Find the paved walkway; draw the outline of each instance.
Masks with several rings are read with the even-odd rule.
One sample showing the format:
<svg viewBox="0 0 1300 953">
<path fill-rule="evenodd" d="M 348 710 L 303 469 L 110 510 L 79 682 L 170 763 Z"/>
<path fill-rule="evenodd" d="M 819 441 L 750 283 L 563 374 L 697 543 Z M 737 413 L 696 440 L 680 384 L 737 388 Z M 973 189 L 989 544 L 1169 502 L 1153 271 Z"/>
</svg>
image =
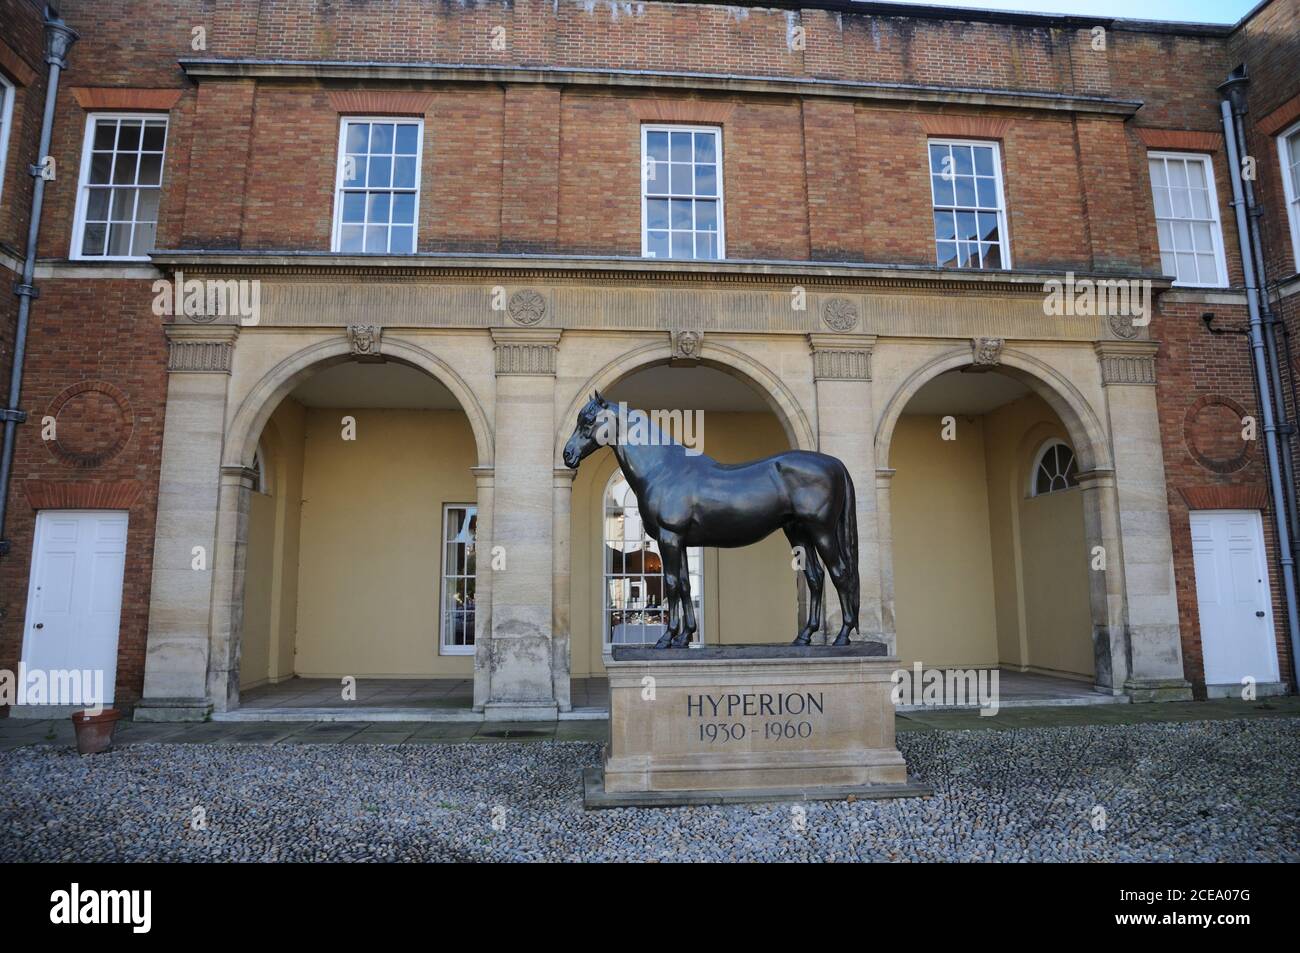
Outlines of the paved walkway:
<svg viewBox="0 0 1300 953">
<path fill-rule="evenodd" d="M 195 744 L 428 744 L 470 742 L 605 741 L 608 729 L 606 720 L 529 723 L 479 722 L 288 722 L 266 723 L 211 722 L 190 724 L 140 723 L 122 720 L 114 739 L 119 746 L 157 742 Z M 996 716 L 982 716 L 973 711 L 917 711 L 899 714 L 896 722 L 899 733 L 970 730 L 1006 730 L 1035 727 L 1133 724 L 1265 718 L 1300 715 L 1300 695 L 1254 701 L 1216 700 L 1199 702 L 1001 709 Z M 31 745 L 70 745 L 75 742 L 70 720 L 33 720 L 0 718 L 0 751 Z"/>
</svg>

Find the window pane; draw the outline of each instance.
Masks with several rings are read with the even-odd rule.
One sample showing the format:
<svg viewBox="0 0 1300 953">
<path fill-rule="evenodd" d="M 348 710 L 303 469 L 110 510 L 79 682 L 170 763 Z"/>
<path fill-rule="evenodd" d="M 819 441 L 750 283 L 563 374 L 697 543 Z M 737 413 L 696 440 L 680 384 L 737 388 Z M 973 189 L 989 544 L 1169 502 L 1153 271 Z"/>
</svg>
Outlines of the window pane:
<svg viewBox="0 0 1300 953">
<path fill-rule="evenodd" d="M 104 255 L 104 246 L 107 229 L 107 225 L 99 223 L 86 225 L 81 251 L 83 255 Z"/>
<path fill-rule="evenodd" d="M 993 151 L 990 147 L 976 147 L 974 150 L 975 170 L 978 175 L 985 176 L 994 176 Z"/>
<path fill-rule="evenodd" d="M 135 225 L 134 238 L 131 251 L 133 256 L 142 256 L 150 254 L 155 246 L 156 223 L 149 222 Z"/>
<path fill-rule="evenodd" d="M 971 240 L 979 237 L 977 226 L 977 215 L 973 212 L 957 212 L 956 219 L 957 238 L 960 240 Z"/>
<path fill-rule="evenodd" d="M 692 168 L 691 164 L 671 163 L 670 186 L 672 194 L 679 195 L 693 195 L 693 181 Z"/>
<path fill-rule="evenodd" d="M 389 123 L 375 123 L 371 125 L 370 154 L 392 154 L 394 145 L 394 125 Z"/>
<path fill-rule="evenodd" d="M 939 175 L 931 176 L 932 182 L 934 203 L 939 206 L 951 206 L 955 204 L 954 181 L 950 178 L 945 178 Z"/>
<path fill-rule="evenodd" d="M 138 155 L 131 153 L 119 153 L 116 157 L 114 168 L 113 180 L 114 184 L 135 184 Z"/>
<path fill-rule="evenodd" d="M 361 252 L 363 248 L 363 228 L 359 225 L 345 226 L 340 229 L 340 252 Z"/>
<path fill-rule="evenodd" d="M 698 162 L 716 162 L 716 137 L 714 133 L 708 132 L 696 132 L 694 141 L 695 151 L 694 159 Z"/>
<path fill-rule="evenodd" d="M 659 162 L 666 162 L 669 156 L 668 139 L 668 132 L 652 131 L 646 133 L 646 146 L 649 156 Z"/>
<path fill-rule="evenodd" d="M 653 229 L 667 229 L 669 222 L 669 201 L 665 199 L 649 199 L 646 203 L 647 227 Z"/>
<path fill-rule="evenodd" d="M 138 151 L 140 147 L 142 127 L 142 122 L 134 120 L 123 120 L 120 124 L 117 145 L 117 151 Z"/>
<path fill-rule="evenodd" d="M 113 196 L 111 208 L 111 219 L 115 221 L 131 221 L 134 214 L 136 190 L 132 188 L 119 188 L 113 190 Z"/>
<path fill-rule="evenodd" d="M 689 162 L 693 161 L 692 136 L 687 132 L 671 132 L 670 136 L 671 140 L 671 153 L 670 157 L 673 162 Z"/>
<path fill-rule="evenodd" d="M 112 165 L 112 154 L 95 152 L 92 157 L 88 181 L 92 184 L 105 184 L 109 182 Z"/>
<path fill-rule="evenodd" d="M 653 159 L 646 163 L 646 194 L 667 194 L 669 189 L 669 163 Z"/>
<path fill-rule="evenodd" d="M 671 203 L 671 227 L 675 229 L 692 229 L 692 201 L 673 199 Z"/>
<path fill-rule="evenodd" d="M 95 125 L 93 149 L 111 151 L 115 146 L 117 130 L 117 123 L 112 120 L 97 120 Z"/>
<path fill-rule="evenodd" d="M 970 207 L 976 205 L 977 197 L 974 177 L 958 176 L 954 181 L 956 196 L 956 205 Z"/>
<path fill-rule="evenodd" d="M 978 232 L 981 239 L 989 241 L 995 241 L 999 239 L 998 230 L 998 215 L 994 213 L 979 212 L 978 215 Z"/>
<path fill-rule="evenodd" d="M 688 258 L 692 257 L 693 247 L 692 234 L 688 232 L 673 232 L 671 240 L 671 256 L 675 258 Z"/>
<path fill-rule="evenodd" d="M 364 153 L 368 150 L 369 130 L 369 123 L 348 123 L 345 141 L 345 151 L 349 153 Z"/>
<path fill-rule="evenodd" d="M 137 222 L 156 223 L 158 218 L 158 210 L 161 193 L 159 189 L 141 189 L 138 196 L 135 217 Z"/>
<path fill-rule="evenodd" d="M 396 223 L 413 224 L 415 211 L 415 193 L 395 193 L 392 198 L 392 220 Z"/>
<path fill-rule="evenodd" d="M 695 201 L 695 222 L 696 228 L 711 231 L 717 231 L 716 208 L 716 201 Z"/>
<path fill-rule="evenodd" d="M 396 254 L 409 254 L 413 252 L 414 228 L 407 226 L 393 226 L 392 231 L 390 252 Z"/>
<path fill-rule="evenodd" d="M 996 183 L 994 179 L 981 177 L 976 179 L 978 205 L 983 208 L 998 208 L 997 200 Z"/>
<path fill-rule="evenodd" d="M 980 247 L 983 258 L 983 268 L 1003 268 L 1000 245 L 996 243 L 982 243 Z"/>
<path fill-rule="evenodd" d="M 386 188 L 391 186 L 392 161 L 391 157 L 378 157 L 372 156 L 369 163 L 367 185 L 372 188 Z"/>
<path fill-rule="evenodd" d="M 90 189 L 88 193 L 86 217 L 88 221 L 106 221 L 108 217 L 109 199 L 110 190 L 100 188 Z"/>
<path fill-rule="evenodd" d="M 343 165 L 343 173 L 344 185 L 349 187 L 363 185 L 367 174 L 367 160 L 366 156 L 349 155 L 344 158 Z"/>
<path fill-rule="evenodd" d="M 956 258 L 957 251 L 955 243 L 949 242 L 936 242 L 936 249 L 937 265 L 944 267 L 955 267 L 957 263 Z"/>
<path fill-rule="evenodd" d="M 955 213 L 948 211 L 936 211 L 934 215 L 936 240 L 943 241 L 949 241 L 955 239 L 956 235 Z"/>
<path fill-rule="evenodd" d="M 162 154 L 143 154 L 140 159 L 139 176 L 139 183 L 149 185 L 158 185 L 161 180 L 162 163 L 163 159 Z"/>
<path fill-rule="evenodd" d="M 142 150 L 160 152 L 164 149 L 166 127 L 165 123 L 152 121 L 146 124 L 143 136 Z"/>
<path fill-rule="evenodd" d="M 130 255 L 130 246 L 132 227 L 129 223 L 114 223 L 109 226 L 109 233 L 107 254 L 111 256 L 120 256 L 124 257 Z"/>
<path fill-rule="evenodd" d="M 962 145 L 955 145 L 951 147 L 953 159 L 953 170 L 959 175 L 974 175 L 974 167 L 971 147 Z"/>
<path fill-rule="evenodd" d="M 364 193 L 354 192 L 345 192 L 343 196 L 342 221 L 359 223 L 364 221 L 365 203 Z"/>
<path fill-rule="evenodd" d="M 665 258 L 669 257 L 669 252 L 668 233 L 665 231 L 650 231 L 647 237 L 647 249 L 650 254 L 650 257 Z"/>
<path fill-rule="evenodd" d="M 416 179 L 416 161 L 414 157 L 399 157 L 394 160 L 393 181 L 393 186 L 397 188 L 414 188 Z"/>
<path fill-rule="evenodd" d="M 695 189 L 697 195 L 715 195 L 717 191 L 715 167 L 710 165 L 696 165 L 694 169 L 695 173 Z"/>
<path fill-rule="evenodd" d="M 387 251 L 387 226 L 366 226 L 366 235 L 365 252 L 370 253 L 382 253 Z"/>
<path fill-rule="evenodd" d="M 368 195 L 366 219 L 369 224 L 379 223 L 386 223 L 389 221 L 390 193 L 372 193 Z"/>
<path fill-rule="evenodd" d="M 696 257 L 700 259 L 706 259 L 711 260 L 717 258 L 716 247 L 716 233 L 704 232 L 696 232 Z"/>
<path fill-rule="evenodd" d="M 399 154 L 413 156 L 417 153 L 418 127 L 414 124 L 403 124 L 396 127 L 396 146 L 395 151 Z"/>
</svg>

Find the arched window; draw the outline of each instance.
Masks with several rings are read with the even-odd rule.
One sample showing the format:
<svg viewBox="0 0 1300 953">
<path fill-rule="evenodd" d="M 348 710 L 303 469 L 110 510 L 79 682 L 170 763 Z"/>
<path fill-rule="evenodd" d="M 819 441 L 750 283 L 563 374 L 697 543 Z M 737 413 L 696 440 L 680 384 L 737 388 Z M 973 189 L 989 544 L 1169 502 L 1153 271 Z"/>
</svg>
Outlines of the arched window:
<svg viewBox="0 0 1300 953">
<path fill-rule="evenodd" d="M 1031 473 L 1031 496 L 1039 496 L 1072 488 L 1078 486 L 1078 472 L 1074 453 L 1067 443 L 1059 440 L 1051 440 L 1045 444 L 1036 457 Z"/>
<path fill-rule="evenodd" d="M 608 483 L 604 497 L 603 542 L 604 638 L 606 646 L 652 644 L 658 640 L 668 625 L 668 611 L 665 605 L 661 558 L 656 543 L 645 534 L 634 493 L 620 471 L 616 471 Z M 704 626 L 702 611 L 703 581 L 703 550 L 699 547 L 687 548 L 688 570 L 698 628 L 694 641 L 702 643 Z"/>
</svg>

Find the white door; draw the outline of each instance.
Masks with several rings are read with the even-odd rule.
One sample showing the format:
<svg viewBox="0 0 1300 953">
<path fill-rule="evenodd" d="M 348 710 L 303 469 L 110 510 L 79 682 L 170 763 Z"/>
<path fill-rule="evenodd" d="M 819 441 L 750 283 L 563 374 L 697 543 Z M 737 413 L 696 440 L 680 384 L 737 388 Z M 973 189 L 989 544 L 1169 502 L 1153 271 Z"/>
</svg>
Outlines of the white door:
<svg viewBox="0 0 1300 953">
<path fill-rule="evenodd" d="M 1190 520 L 1206 685 L 1240 684 L 1247 675 L 1259 683 L 1278 682 L 1279 674 L 1261 516 L 1256 510 L 1193 511 Z"/>
<path fill-rule="evenodd" d="M 117 655 L 128 517 L 125 511 L 39 511 L 37 518 L 24 641 L 23 659 L 29 672 L 101 671 L 105 705 L 113 700 Z M 53 704 L 80 704 L 93 699 L 47 698 Z"/>
</svg>

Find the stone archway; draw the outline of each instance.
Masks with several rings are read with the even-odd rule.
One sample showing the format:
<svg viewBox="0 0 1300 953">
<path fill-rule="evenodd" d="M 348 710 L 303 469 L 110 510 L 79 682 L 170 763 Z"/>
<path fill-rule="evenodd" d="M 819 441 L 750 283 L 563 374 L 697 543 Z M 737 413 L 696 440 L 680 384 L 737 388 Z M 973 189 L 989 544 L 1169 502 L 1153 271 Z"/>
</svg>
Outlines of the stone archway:
<svg viewBox="0 0 1300 953">
<path fill-rule="evenodd" d="M 238 707 L 241 644 L 244 618 L 244 575 L 248 557 L 249 508 L 252 485 L 251 463 L 261 434 L 282 400 L 315 374 L 351 361 L 355 356 L 346 337 L 319 341 L 292 353 L 265 373 L 246 392 L 229 421 L 224 437 L 217 512 L 217 537 L 212 559 L 213 595 L 206 695 L 217 711 Z M 467 383 L 446 362 L 425 349 L 395 336 L 384 336 L 382 354 L 387 361 L 415 369 L 438 383 L 452 395 L 468 422 L 475 446 L 471 470 L 476 476 L 491 472 L 494 458 L 494 431 L 483 407 Z M 475 499 L 485 516 L 480 525 L 480 533 L 490 521 L 489 506 Z M 480 597 L 489 590 L 488 580 L 479 578 Z M 483 480 L 475 480 L 480 485 L 475 497 L 483 495 Z"/>
<path fill-rule="evenodd" d="M 706 340 L 701 346 L 699 364 L 721 371 L 752 387 L 761 395 L 781 424 L 793 449 L 817 450 L 818 443 L 815 430 L 799 401 L 784 383 L 764 366 L 738 350 Z M 589 378 L 577 391 L 558 422 L 554 448 L 555 467 L 563 468 L 563 448 L 573 430 L 577 414 L 596 390 L 608 390 L 619 382 L 641 370 L 669 363 L 674 357 L 671 346 L 665 342 L 645 345 L 627 352 L 607 364 Z"/>
<path fill-rule="evenodd" d="M 1090 550 L 1097 547 L 1110 554 L 1106 572 L 1090 572 L 1088 580 L 1088 614 L 1091 618 L 1095 685 L 1105 691 L 1119 691 L 1128 675 L 1128 655 L 1124 571 L 1113 455 L 1104 418 L 1077 387 L 1057 369 L 1036 356 L 1017 349 L 1003 347 L 996 366 L 987 368 L 1019 382 L 1047 403 L 1065 429 L 1078 457 L 1083 507 L 1083 533 Z M 887 637 L 896 647 L 895 608 L 893 471 L 890 460 L 891 448 L 904 410 L 923 387 L 945 373 L 961 370 L 975 364 L 970 346 L 947 349 L 913 369 L 892 392 L 878 419 L 875 436 L 882 587 L 887 619 Z"/>
</svg>

